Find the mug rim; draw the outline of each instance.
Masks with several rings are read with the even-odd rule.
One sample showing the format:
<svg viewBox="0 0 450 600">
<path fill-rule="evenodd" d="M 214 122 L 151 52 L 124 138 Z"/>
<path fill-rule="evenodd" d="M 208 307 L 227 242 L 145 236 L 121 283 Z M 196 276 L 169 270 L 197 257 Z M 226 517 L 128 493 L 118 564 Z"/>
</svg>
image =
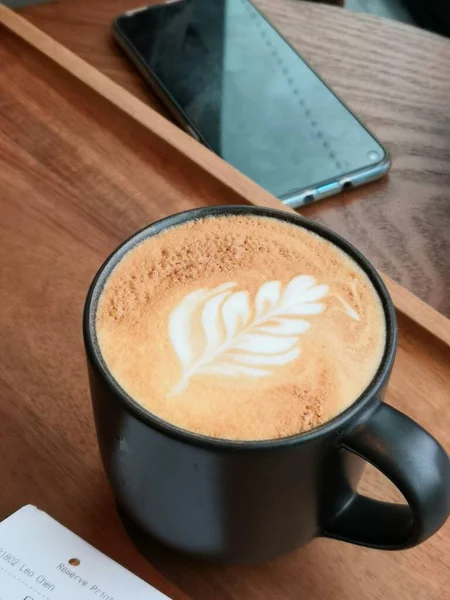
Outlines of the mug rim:
<svg viewBox="0 0 450 600">
<path fill-rule="evenodd" d="M 188 444 L 222 450 L 257 450 L 284 448 L 308 442 L 335 431 L 343 431 L 347 423 L 358 413 L 366 408 L 373 398 L 378 397 L 390 374 L 395 356 L 398 332 L 394 306 L 382 278 L 364 255 L 349 242 L 338 234 L 324 226 L 299 215 L 278 209 L 247 205 L 221 205 L 196 208 L 170 215 L 142 228 L 123 241 L 107 258 L 97 272 L 89 288 L 83 311 L 83 338 L 88 361 L 108 388 L 115 400 L 144 424 L 168 436 Z M 148 238 L 158 234 L 169 228 L 181 225 L 186 222 L 203 218 L 235 215 L 244 214 L 270 218 L 290 223 L 308 230 L 333 243 L 351 257 L 366 273 L 374 287 L 382 303 L 386 327 L 386 339 L 384 352 L 376 373 L 367 387 L 345 410 L 318 427 L 286 437 L 260 440 L 232 440 L 224 438 L 217 438 L 193 432 L 174 425 L 152 413 L 135 400 L 121 387 L 108 368 L 100 350 L 97 340 L 95 321 L 98 302 L 107 279 L 119 262 L 136 246 Z"/>
</svg>

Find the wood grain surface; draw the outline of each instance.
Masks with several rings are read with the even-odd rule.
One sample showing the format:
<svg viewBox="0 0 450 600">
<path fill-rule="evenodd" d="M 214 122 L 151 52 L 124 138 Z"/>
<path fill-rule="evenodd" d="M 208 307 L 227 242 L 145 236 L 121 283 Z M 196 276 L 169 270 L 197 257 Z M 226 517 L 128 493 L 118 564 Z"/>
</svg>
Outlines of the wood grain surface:
<svg viewBox="0 0 450 600">
<path fill-rule="evenodd" d="M 450 171 L 450 40 L 404 25 L 331 7 L 292 0 L 256 0 L 258 4 L 288 38 L 389 148 L 393 157 L 393 168 L 389 178 L 321 202 L 302 210 L 303 214 L 319 221 L 338 231 L 363 251 L 375 265 L 444 314 L 450 315 L 450 297 L 447 292 L 450 276 L 450 203 L 449 199 Z M 22 10 L 27 18 L 137 96 L 164 114 L 164 110 L 113 43 L 110 33 L 112 18 L 136 5 L 135 0 L 60 0 Z"/>
<path fill-rule="evenodd" d="M 102 98 L 141 125 L 152 142 L 155 149 L 164 148 L 165 158 L 176 162 L 181 159 L 191 161 L 203 171 L 202 176 L 208 178 L 212 177 L 221 182 L 228 188 L 230 197 L 236 198 L 235 201 L 293 211 L 270 194 L 189 136 L 159 113 L 44 32 L 25 19 L 0 5 L 0 21 L 29 45 L 43 54 L 90 89 L 98 93 Z M 450 345 L 450 331 L 446 317 L 432 308 L 384 273 L 382 274 L 397 310 L 412 318 L 430 332 Z"/>
<path fill-rule="evenodd" d="M 139 124 L 3 28 L 0 32 L 0 230 L 0 470 L 1 474 L 0 519 L 29 502 L 37 504 L 91 543 L 175 599 L 200 600 L 295 600 L 299 598 L 362 600 L 448 600 L 450 585 L 450 551 L 449 524 L 424 545 L 406 552 L 384 553 L 321 539 L 278 561 L 253 567 L 213 567 L 193 562 L 157 545 L 151 549 L 152 566 L 138 555 L 121 528 L 99 459 L 90 405 L 81 332 L 82 305 L 89 282 L 105 257 L 122 239 L 147 223 L 165 215 L 194 206 L 240 201 L 238 194 L 150 136 L 145 135 Z M 419 421 L 449 449 L 450 443 L 450 420 L 448 401 L 450 347 L 400 314 L 400 348 L 387 400 Z M 394 498 L 398 496 L 377 472 L 370 470 L 361 489 L 378 497 Z"/>
</svg>

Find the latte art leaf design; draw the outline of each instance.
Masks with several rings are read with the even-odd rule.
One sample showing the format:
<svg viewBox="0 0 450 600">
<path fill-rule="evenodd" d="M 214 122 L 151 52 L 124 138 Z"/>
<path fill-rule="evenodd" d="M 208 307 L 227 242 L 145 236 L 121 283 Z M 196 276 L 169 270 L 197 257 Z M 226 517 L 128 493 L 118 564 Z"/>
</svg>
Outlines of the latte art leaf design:
<svg viewBox="0 0 450 600">
<path fill-rule="evenodd" d="M 187 295 L 171 312 L 169 320 L 169 336 L 182 367 L 181 377 L 169 396 L 177 394 L 185 388 L 194 375 L 218 375 L 230 377 L 268 377 L 277 366 L 284 365 L 296 359 L 300 355 L 299 337 L 310 328 L 311 323 L 303 317 L 320 314 L 326 308 L 319 302 L 328 292 L 328 285 L 318 284 L 313 276 L 298 275 L 283 287 L 280 281 L 269 281 L 260 286 L 253 301 L 247 291 L 235 291 L 237 283 L 230 282 L 211 289 L 199 289 Z"/>
</svg>

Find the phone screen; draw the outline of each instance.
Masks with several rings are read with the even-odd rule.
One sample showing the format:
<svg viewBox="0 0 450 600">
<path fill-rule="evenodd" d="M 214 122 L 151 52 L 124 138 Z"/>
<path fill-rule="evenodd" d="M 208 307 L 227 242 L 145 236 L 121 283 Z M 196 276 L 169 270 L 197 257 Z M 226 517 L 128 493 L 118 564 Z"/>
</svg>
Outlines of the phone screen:
<svg viewBox="0 0 450 600">
<path fill-rule="evenodd" d="M 248 0 L 178 0 L 166 4 L 158 5 L 120 17 L 115 24 L 121 36 L 145 64 L 158 84 L 178 107 L 203 142 L 227 161 L 279 198 L 285 198 L 307 188 L 341 179 L 348 174 L 382 162 L 385 157 L 385 150 L 315 73 L 274 29 Z"/>
</svg>

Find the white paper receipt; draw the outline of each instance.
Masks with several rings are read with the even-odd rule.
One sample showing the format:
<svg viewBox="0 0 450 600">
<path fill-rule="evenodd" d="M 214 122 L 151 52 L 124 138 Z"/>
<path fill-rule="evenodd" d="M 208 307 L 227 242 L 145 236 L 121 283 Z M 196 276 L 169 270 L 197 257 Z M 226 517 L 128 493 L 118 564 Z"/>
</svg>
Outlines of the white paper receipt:
<svg viewBox="0 0 450 600">
<path fill-rule="evenodd" d="M 33 506 L 25 506 L 5 520 L 0 523 L 0 600 L 167 600 L 167 597 L 97 550 L 43 512 Z"/>
</svg>

